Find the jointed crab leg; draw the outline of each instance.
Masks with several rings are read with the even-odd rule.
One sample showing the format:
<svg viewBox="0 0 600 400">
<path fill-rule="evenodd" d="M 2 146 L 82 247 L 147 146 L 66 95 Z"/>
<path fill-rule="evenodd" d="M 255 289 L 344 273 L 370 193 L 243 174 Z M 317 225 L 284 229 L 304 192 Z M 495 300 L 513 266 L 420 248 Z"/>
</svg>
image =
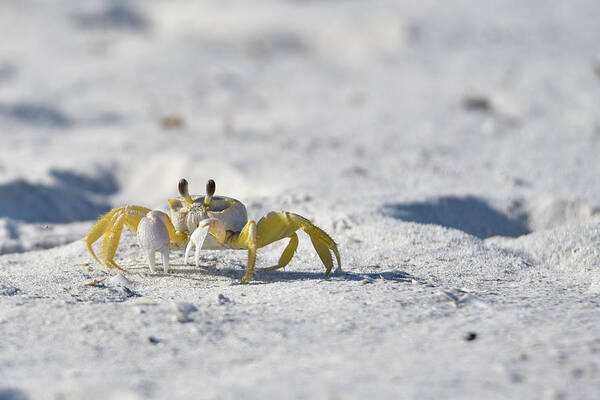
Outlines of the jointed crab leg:
<svg viewBox="0 0 600 400">
<path fill-rule="evenodd" d="M 299 228 L 306 232 L 310 237 L 314 247 L 326 268 L 326 275 L 330 274 L 333 267 L 333 260 L 330 252 L 334 253 L 339 269 L 341 269 L 340 257 L 336 244 L 330 236 L 307 219 L 299 215 L 287 212 L 271 212 L 260 220 L 257 224 L 250 220 L 239 235 L 230 239 L 232 248 L 248 248 L 248 265 L 246 273 L 241 282 L 245 283 L 251 276 L 255 269 L 256 249 L 266 246 L 278 240 L 290 237 L 290 241 L 286 247 L 277 265 L 267 269 L 271 270 L 285 267 L 290 261 L 298 245 L 298 238 L 296 232 Z"/>
<path fill-rule="evenodd" d="M 245 226 L 242 230 L 237 238 L 236 242 L 244 245 L 243 247 L 248 249 L 248 264 L 246 272 L 240 283 L 245 283 L 251 276 L 254 272 L 257 254 L 257 224 L 251 219 Z"/>
<path fill-rule="evenodd" d="M 284 256 L 293 255 L 292 249 L 289 247 L 294 246 L 293 241 L 293 236 L 294 232 L 300 229 L 307 233 L 310 237 L 314 247 L 326 268 L 326 275 L 330 274 L 333 267 L 333 261 L 330 252 L 334 252 L 339 270 L 341 266 L 340 258 L 336 243 L 328 234 L 316 226 L 309 220 L 297 214 L 286 212 L 271 212 L 258 222 L 258 248 L 263 247 L 273 242 L 286 237 L 292 237 L 292 239 L 286 248 L 278 264 L 279 267 L 285 259 Z M 287 262 L 281 266 L 285 266 Z"/>
<path fill-rule="evenodd" d="M 335 241 L 325 232 L 307 219 L 299 215 L 291 213 L 286 213 L 293 222 L 299 225 L 299 228 L 309 234 L 312 243 L 320 258 L 326 267 L 326 277 L 330 274 L 334 266 L 330 251 L 334 253 L 338 267 L 337 269 L 341 271 L 341 265 L 340 256 Z"/>
<path fill-rule="evenodd" d="M 106 266 L 110 266 L 121 269 L 113 260 L 115 254 L 119 243 L 124 223 L 125 214 L 115 213 L 112 218 L 109 225 L 110 227 L 105 234 L 102 246 L 102 258 Z"/>
<path fill-rule="evenodd" d="M 296 233 L 293 233 L 290 239 L 279 260 L 277 265 L 263 269 L 266 271 L 270 271 L 280 269 L 285 267 L 291 260 L 297 248 L 298 244 L 298 237 Z"/>
<path fill-rule="evenodd" d="M 90 230 L 84 240 L 90 253 L 98 263 L 103 264 L 98 258 L 93 250 L 92 245 L 97 240 L 106 233 L 108 225 L 114 215 L 120 209 L 113 209 L 101 217 L 98 221 Z"/>
</svg>

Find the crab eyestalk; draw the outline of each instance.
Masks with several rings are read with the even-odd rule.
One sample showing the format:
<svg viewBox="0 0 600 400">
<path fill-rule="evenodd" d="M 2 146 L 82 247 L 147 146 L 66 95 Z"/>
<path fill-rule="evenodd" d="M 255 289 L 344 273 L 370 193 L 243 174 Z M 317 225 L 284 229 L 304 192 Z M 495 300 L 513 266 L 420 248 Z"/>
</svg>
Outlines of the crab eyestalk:
<svg viewBox="0 0 600 400">
<path fill-rule="evenodd" d="M 205 198 L 203 202 L 204 206 L 208 206 L 211 204 L 212 198 L 216 190 L 216 184 L 214 180 L 210 179 L 209 179 L 206 185 L 206 194 Z"/>
<path fill-rule="evenodd" d="M 179 181 L 178 185 L 179 193 L 183 196 L 185 201 L 189 204 L 193 204 L 193 200 L 189 194 L 188 188 L 188 184 L 187 179 L 183 178 Z"/>
</svg>

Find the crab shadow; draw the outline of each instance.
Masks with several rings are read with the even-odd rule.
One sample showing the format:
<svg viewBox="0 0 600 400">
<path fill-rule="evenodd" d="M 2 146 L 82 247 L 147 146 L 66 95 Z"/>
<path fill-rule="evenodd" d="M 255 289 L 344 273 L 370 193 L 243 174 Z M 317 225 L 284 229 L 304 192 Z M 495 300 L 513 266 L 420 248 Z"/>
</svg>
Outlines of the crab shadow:
<svg viewBox="0 0 600 400">
<path fill-rule="evenodd" d="M 257 268 L 250 281 L 246 285 L 254 285 L 271 284 L 280 282 L 303 281 L 307 280 L 318 281 L 350 281 L 367 283 L 371 283 L 377 280 L 381 280 L 402 283 L 423 283 L 423 280 L 404 271 L 396 270 L 377 272 L 379 273 L 359 273 L 343 271 L 337 272 L 333 271 L 329 276 L 325 276 L 325 271 L 319 272 L 294 271 L 290 270 L 278 270 L 268 271 L 264 269 Z M 181 264 L 171 264 L 168 274 L 157 274 L 160 275 L 201 281 L 209 277 L 218 277 L 231 279 L 233 284 L 238 284 L 244 275 L 246 266 L 240 263 L 235 267 L 203 267 L 197 268 L 191 265 Z"/>
<path fill-rule="evenodd" d="M 527 215 L 518 209 L 518 203 L 514 212 L 506 214 L 494 208 L 483 199 L 473 196 L 458 197 L 454 196 L 443 196 L 422 202 L 385 204 L 380 211 L 385 215 L 405 221 L 415 222 L 421 224 L 434 224 L 459 230 L 482 239 L 495 236 L 517 237 L 531 232 L 527 224 Z"/>
<path fill-rule="evenodd" d="M 246 266 L 240 263 L 233 267 L 224 267 L 222 266 L 212 267 L 201 266 L 199 269 L 192 265 L 187 265 L 181 264 L 172 264 L 167 275 L 179 278 L 197 280 L 204 280 L 207 278 L 227 278 L 233 280 L 232 284 L 239 284 L 246 271 Z M 327 280 L 331 278 L 333 274 L 328 277 L 322 272 L 308 272 L 279 270 L 271 271 L 267 271 L 257 267 L 252 277 L 247 283 L 248 285 L 273 283 L 277 282 L 286 281 L 315 280 Z"/>
</svg>

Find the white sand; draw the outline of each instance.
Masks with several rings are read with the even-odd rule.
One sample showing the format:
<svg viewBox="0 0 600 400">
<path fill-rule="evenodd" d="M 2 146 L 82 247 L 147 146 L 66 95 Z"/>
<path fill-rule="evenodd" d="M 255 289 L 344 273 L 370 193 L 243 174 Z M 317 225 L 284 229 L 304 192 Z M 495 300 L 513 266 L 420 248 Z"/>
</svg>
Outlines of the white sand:
<svg viewBox="0 0 600 400">
<path fill-rule="evenodd" d="M 19 1 L 0 4 L 0 400 L 42 399 L 351 398 L 500 398 L 597 399 L 600 389 L 600 62 L 598 48 L 600 2 L 497 1 L 493 6 L 480 1 L 264 1 Z M 204 252 L 200 269 L 184 264 L 182 251 L 173 256 L 169 275 L 150 273 L 133 233 L 124 234 L 116 260 L 129 271 L 121 276 L 94 263 L 81 240 L 97 216 L 112 207 L 133 204 L 165 209 L 180 177 L 189 179 L 191 192 L 200 194 L 208 177 L 217 181 L 217 193 L 244 200 L 253 219 L 273 210 L 287 210 L 309 217 L 338 241 L 345 273 L 328 278 L 307 237 L 302 236 L 296 257 L 284 271 L 258 272 L 248 285 L 240 285 L 246 257 L 242 251 Z M 273 265 L 283 250 L 284 242 L 260 250 L 259 268 Z M 181 122 L 180 127 L 164 128 L 166 116 Z"/>
</svg>

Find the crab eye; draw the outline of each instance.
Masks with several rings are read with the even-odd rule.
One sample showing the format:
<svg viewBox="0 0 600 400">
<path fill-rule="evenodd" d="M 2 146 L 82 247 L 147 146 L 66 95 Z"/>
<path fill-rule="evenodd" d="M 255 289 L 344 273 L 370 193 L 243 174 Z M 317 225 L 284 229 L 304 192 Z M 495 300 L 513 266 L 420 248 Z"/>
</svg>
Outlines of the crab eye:
<svg viewBox="0 0 600 400">
<path fill-rule="evenodd" d="M 181 196 L 186 197 L 188 196 L 188 183 L 186 179 L 185 178 L 181 178 L 178 184 L 178 189 Z"/>
<path fill-rule="evenodd" d="M 203 203 L 205 207 L 210 207 L 212 199 L 213 194 L 214 195 L 216 188 L 216 184 L 213 179 L 209 179 L 206 185 L 206 195 L 204 199 Z"/>
<path fill-rule="evenodd" d="M 208 197 L 212 197 L 214 194 L 216 190 L 216 184 L 214 180 L 210 179 L 209 179 L 206 185 L 206 192 Z"/>
<path fill-rule="evenodd" d="M 186 179 L 182 178 L 179 182 L 178 185 L 179 193 L 184 197 L 185 201 L 189 204 L 193 204 L 193 201 L 189 194 L 188 189 L 188 183 Z"/>
</svg>

